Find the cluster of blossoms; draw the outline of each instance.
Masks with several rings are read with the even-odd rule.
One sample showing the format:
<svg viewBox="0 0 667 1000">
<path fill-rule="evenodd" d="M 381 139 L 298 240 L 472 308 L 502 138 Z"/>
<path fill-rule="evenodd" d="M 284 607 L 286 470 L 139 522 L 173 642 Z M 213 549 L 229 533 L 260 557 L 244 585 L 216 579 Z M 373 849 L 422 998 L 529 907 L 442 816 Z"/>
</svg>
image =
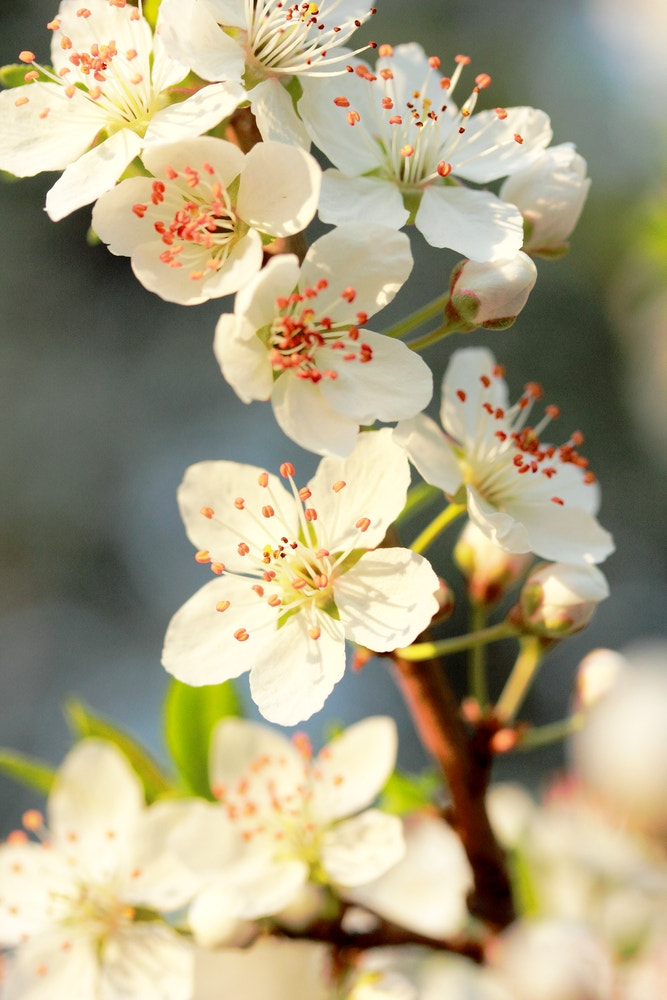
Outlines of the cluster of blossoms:
<svg viewBox="0 0 667 1000">
<path fill-rule="evenodd" d="M 576 430 L 558 445 L 544 439 L 559 407 L 532 418 L 544 391 L 534 382 L 511 404 L 502 366 L 484 346 L 451 352 L 440 390 L 441 428 L 427 413 L 434 377 L 419 351 L 455 333 L 506 329 L 520 314 L 538 277 L 535 258 L 562 255 L 589 191 L 585 163 L 570 143 L 554 146 L 546 113 L 530 107 L 478 109 L 492 83 L 480 72 L 457 105 L 471 59 L 456 55 L 450 77 L 417 44 L 343 47 L 376 11 L 358 0 L 292 3 L 276 0 L 169 0 L 136 6 L 124 0 L 63 0 L 53 21 L 50 66 L 25 49 L 0 96 L 0 169 L 19 176 L 62 170 L 45 203 L 53 221 L 92 203 L 92 230 L 114 255 L 128 256 L 138 281 L 165 300 L 189 307 L 236 293 L 215 327 L 214 352 L 223 376 L 243 402 L 268 401 L 286 437 L 321 458 L 315 474 L 305 483 L 287 457 L 272 470 L 226 460 L 203 461 L 187 469 L 177 496 L 186 531 L 211 579 L 176 612 L 167 629 L 162 660 L 171 681 L 166 734 L 178 775 L 167 774 L 128 736 L 90 716 L 75 746 L 56 775 L 23 761 L 15 770 L 49 790 L 47 821 L 32 809 L 0 849 L 0 945 L 9 950 L 2 1000 L 214 1000 L 220 989 L 246 1000 L 437 1000 L 611 1000 L 655 996 L 665 957 L 665 861 L 655 843 L 667 831 L 663 778 L 636 782 L 637 756 L 618 762 L 610 732 L 623 712 L 624 669 L 608 671 L 598 706 L 582 695 L 564 730 L 580 728 L 577 776 L 540 807 L 514 789 L 485 796 L 492 756 L 546 737 L 517 716 L 536 670 L 553 645 L 584 627 L 609 588 L 599 566 L 614 550 L 611 535 L 596 521 L 601 494 Z M 303 732 L 291 737 L 240 717 L 228 684 L 248 671 L 251 698 L 266 721 L 292 727 L 317 713 L 346 671 L 346 643 L 354 644 L 358 669 L 375 653 L 391 660 L 424 742 L 441 770 L 415 779 L 396 771 L 396 725 L 386 716 L 369 717 L 337 733 L 316 756 Z M 400 293 L 414 266 L 405 225 L 413 225 L 431 247 L 462 255 L 435 300 L 382 334 L 367 324 Z M 442 639 L 438 630 L 452 610 L 452 590 L 423 553 L 458 516 L 467 519 L 453 551 L 471 609 L 471 633 Z M 495 704 L 487 692 L 484 654 L 488 642 L 517 639 L 520 653 Z M 459 708 L 436 656 L 471 650 L 470 695 Z M 441 509 L 409 546 L 400 543 L 405 521 L 429 501 Z M 664 712 L 643 735 L 664 761 Z M 317 214 L 331 229 L 307 246 L 303 234 Z M 489 619 L 516 588 L 516 601 L 494 626 Z M 431 320 L 439 325 L 415 340 L 399 339 Z M 323 171 L 310 144 L 332 163 Z M 607 761 L 625 780 L 608 780 Z M 359 57 L 378 47 L 374 65 Z M 411 488 L 412 466 L 424 482 Z"/>
</svg>

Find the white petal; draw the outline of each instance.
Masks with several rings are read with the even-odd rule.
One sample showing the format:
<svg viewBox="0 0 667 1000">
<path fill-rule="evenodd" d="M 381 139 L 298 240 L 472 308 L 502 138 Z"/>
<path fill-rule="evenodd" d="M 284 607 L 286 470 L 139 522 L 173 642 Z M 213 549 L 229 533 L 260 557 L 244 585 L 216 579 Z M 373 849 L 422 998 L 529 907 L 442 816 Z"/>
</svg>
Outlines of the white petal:
<svg viewBox="0 0 667 1000">
<path fill-rule="evenodd" d="M 98 119 L 91 115 L 81 116 L 82 104 L 88 104 L 85 98 L 68 100 L 61 85 L 47 83 L 38 83 L 5 90 L 0 95 L 0 168 L 20 177 L 31 176 L 46 170 L 61 170 L 86 151 L 90 146 L 103 123 L 103 115 Z M 28 103 L 16 105 L 25 97 Z"/>
<path fill-rule="evenodd" d="M 142 157 L 143 161 L 148 170 L 156 176 L 164 176 L 168 166 L 180 171 L 189 165 L 198 168 L 207 161 L 214 169 L 216 178 L 227 188 L 244 168 L 245 158 L 240 149 L 230 142 L 210 136 L 201 136 L 172 143 L 154 146 L 147 148 Z"/>
<path fill-rule="evenodd" d="M 314 786 L 313 808 L 319 822 L 324 823 L 350 815 L 370 805 L 385 785 L 395 766 L 397 747 L 397 731 L 393 719 L 383 716 L 367 718 L 347 728 L 321 751 L 316 762 L 318 779 Z"/>
<path fill-rule="evenodd" d="M 93 42 L 102 43 L 114 38 L 117 49 L 122 52 L 132 48 L 137 50 L 140 58 L 148 54 L 152 47 L 152 34 L 147 21 L 142 17 L 134 19 L 127 7 L 113 6 L 104 0 L 95 0 L 86 6 L 92 15 L 87 18 L 78 16 L 74 0 L 60 4 L 58 15 L 61 30 L 53 32 L 51 43 L 51 52 L 53 64 L 57 69 L 62 65 L 69 65 L 69 52 L 89 52 Z M 72 41 L 72 50 L 60 45 L 63 35 Z"/>
<path fill-rule="evenodd" d="M 165 142 L 175 142 L 197 136 L 215 127 L 220 121 L 229 116 L 246 96 L 242 87 L 235 83 L 216 83 L 202 88 L 184 101 L 170 105 L 153 115 L 144 137 L 144 146 Z"/>
<path fill-rule="evenodd" d="M 246 223 L 262 232 L 279 237 L 289 236 L 304 229 L 314 217 L 319 199 L 321 180 L 321 168 L 310 154 L 299 148 L 273 142 L 263 142 L 254 146 L 247 155 L 242 173 L 236 208 L 238 214 Z M 271 184 L 265 183 L 270 176 Z"/>
<path fill-rule="evenodd" d="M 483 498 L 477 489 L 468 483 L 467 488 L 467 508 L 470 519 L 492 543 L 509 552 L 522 553 L 533 551 L 526 527 L 509 512 L 499 510 Z"/>
<path fill-rule="evenodd" d="M 220 984 L 224 983 L 224 992 L 230 997 L 241 997 L 245 1000 L 294 1000 L 301 997 L 311 1000 L 331 1000 L 331 977 L 329 967 L 329 951 L 327 946 L 306 941 L 293 941 L 267 936 L 260 939 L 248 949 L 228 948 L 216 951 L 200 951 L 197 958 L 195 995 L 198 1000 L 220 1000 Z"/>
<path fill-rule="evenodd" d="M 232 914 L 233 908 L 230 901 L 230 895 L 226 888 L 216 883 L 201 891 L 188 910 L 188 924 L 193 934 L 196 943 L 202 948 L 215 948 L 224 946 L 235 937 L 241 920 Z"/>
<path fill-rule="evenodd" d="M 439 607 L 434 595 L 439 586 L 439 580 L 427 560 L 408 549 L 389 548 L 367 553 L 346 573 L 337 581 L 336 600 L 346 637 L 354 642 L 378 652 L 388 651 L 410 644 L 427 627 Z"/>
<path fill-rule="evenodd" d="M 242 315 L 257 330 L 272 324 L 276 316 L 277 309 L 276 298 L 289 296 L 297 287 L 300 272 L 298 258 L 293 254 L 280 254 L 270 258 L 266 266 L 239 291 L 235 300 L 234 310 L 236 315 Z"/>
<path fill-rule="evenodd" d="M 167 1000 L 191 1000 L 193 987 L 194 965 L 194 953 L 190 943 L 166 926 L 152 922 L 131 924 L 127 929 L 107 940 L 102 953 L 100 1000 Z"/>
<path fill-rule="evenodd" d="M 506 509 L 525 527 L 531 550 L 546 559 L 579 564 L 603 562 L 615 549 L 611 535 L 599 525 L 595 518 L 585 510 L 556 503 L 538 504 L 525 504 L 513 501 Z"/>
<path fill-rule="evenodd" d="M 24 943 L 10 962 L 2 992 L 3 1000 L 53 1000 L 60 997 L 70 1000 L 88 1000 L 99 995 L 99 969 L 94 949 L 89 940 L 63 931 L 54 931 L 47 934 L 42 934 Z"/>
<path fill-rule="evenodd" d="M 292 97 L 277 77 L 272 77 L 255 86 L 250 92 L 251 108 L 256 120 L 259 131 L 264 141 L 274 141 L 300 147 L 307 151 L 310 147 L 310 138 L 293 105 Z"/>
<path fill-rule="evenodd" d="M 447 438 L 435 422 L 430 418 L 422 414 L 399 423 L 394 431 L 394 440 L 405 449 L 410 459 L 426 482 L 439 488 L 449 494 L 454 495 L 462 483 L 462 473 L 455 453 Z"/>
<path fill-rule="evenodd" d="M 156 239 L 151 219 L 139 218 L 132 210 L 133 205 L 146 203 L 150 204 L 152 179 L 144 177 L 133 177 L 125 180 L 100 196 L 93 208 L 92 217 L 92 226 L 97 236 L 108 245 L 110 252 L 116 255 L 130 256 L 137 245 Z"/>
<path fill-rule="evenodd" d="M 542 111 L 529 107 L 513 107 L 507 109 L 507 119 L 499 120 L 495 111 L 489 110 L 474 114 L 467 122 L 465 136 L 457 145 L 451 160 L 454 175 L 482 184 L 532 166 L 552 139 L 552 133 L 549 117 Z M 523 139 L 520 144 L 514 137 L 518 134 Z"/>
<path fill-rule="evenodd" d="M 2 900 L 0 904 L 0 940 L 5 948 L 17 945 L 27 938 L 48 929 L 51 924 L 68 913 L 68 900 L 77 895 L 77 888 L 71 867 L 58 851 L 48 849 L 34 843 L 16 844 L 5 843 L 0 848 L 0 883 L 2 887 Z"/>
<path fill-rule="evenodd" d="M 141 147 L 141 140 L 138 135 L 126 127 L 91 149 L 68 166 L 62 176 L 48 192 L 46 200 L 46 212 L 53 221 L 58 221 L 77 209 L 95 200 L 106 191 L 110 190 L 128 165 L 138 154 Z"/>
<path fill-rule="evenodd" d="M 49 825 L 55 846 L 82 868 L 82 877 L 107 877 L 117 872 L 124 863 L 133 840 L 144 806 L 144 797 L 141 783 L 125 757 L 113 744 L 98 739 L 85 739 L 71 750 L 58 772 L 48 800 Z"/>
<path fill-rule="evenodd" d="M 253 666 L 259 658 L 271 655 L 276 633 L 277 614 L 250 590 L 250 582 L 242 583 L 234 579 L 214 579 L 204 586 L 183 605 L 170 621 L 165 638 L 161 661 L 166 670 L 178 679 L 193 686 L 216 684 L 239 676 Z M 234 634 L 240 629 L 246 629 L 250 635 L 246 641 L 237 641 Z M 221 613 L 216 610 L 216 604 L 229 599 L 231 606 Z"/>
<path fill-rule="evenodd" d="M 368 810 L 358 816 L 338 824 L 325 833 L 321 850 L 321 863 L 331 880 L 343 886 L 361 885 L 378 877 L 389 869 L 401 859 L 405 851 L 402 824 L 399 818 L 376 810 Z"/>
<path fill-rule="evenodd" d="M 337 323 L 359 324 L 356 314 L 363 312 L 371 316 L 389 303 L 410 275 L 413 265 L 409 237 L 383 225 L 366 222 L 353 222 L 338 227 L 321 237 L 310 246 L 303 263 L 299 283 L 300 290 L 314 285 L 324 277 L 329 283 L 327 288 L 319 292 L 316 301 L 317 316 L 326 314 Z M 341 292 L 353 288 L 355 294 L 352 301 L 342 297 Z"/>
<path fill-rule="evenodd" d="M 303 780 L 304 761 L 289 741 L 279 732 L 265 725 L 244 719 L 228 718 L 218 723 L 213 732 L 211 743 L 210 762 L 210 776 L 213 785 L 231 789 L 261 757 L 267 760 L 262 769 L 262 783 L 265 787 L 269 781 L 275 786 L 277 798 L 294 791 Z M 267 769 L 270 769 L 270 778 L 266 778 Z M 271 800 L 270 796 L 267 801 L 270 807 Z"/>
<path fill-rule="evenodd" d="M 361 221 L 399 229 L 408 221 L 409 212 L 404 206 L 400 191 L 392 181 L 376 177 L 357 177 L 344 175 L 336 170 L 329 169 L 324 172 L 318 212 L 321 221 L 336 225 Z"/>
<path fill-rule="evenodd" d="M 266 346 L 262 342 L 256 334 L 256 329 L 245 317 L 231 314 L 223 314 L 217 323 L 213 348 L 224 377 L 244 403 L 248 403 L 254 400 L 266 400 L 270 398 L 273 387 L 273 371 Z"/>
<path fill-rule="evenodd" d="M 277 541 L 283 535 L 296 538 L 299 528 L 298 512 L 294 499 L 276 475 L 269 474 L 266 488 L 259 485 L 258 478 L 262 470 L 256 467 L 228 461 L 208 461 L 189 466 L 177 491 L 177 499 L 188 537 L 198 550 L 208 549 L 213 559 L 222 562 L 235 572 L 246 573 L 250 571 L 247 558 L 238 554 L 237 547 L 242 540 L 248 544 L 255 555 L 260 557 L 266 544 Z M 265 504 L 272 504 L 276 512 L 275 517 L 266 519 L 266 525 L 255 522 Z M 201 514 L 203 506 L 214 509 L 215 516 L 209 519 Z M 245 500 L 245 509 L 241 510 L 234 503 L 239 496 Z"/>
<path fill-rule="evenodd" d="M 272 402 L 275 418 L 284 433 L 302 447 L 317 454 L 346 456 L 351 453 L 356 443 L 359 426 L 357 421 L 353 420 L 334 409 L 323 394 L 319 383 L 315 384 L 309 380 L 297 377 L 289 371 L 282 374 L 273 385 Z"/>
<path fill-rule="evenodd" d="M 189 66 L 205 80 L 232 80 L 240 83 L 246 61 L 242 45 L 221 30 L 210 6 L 200 0 L 162 0 L 160 7 L 160 33 L 166 48 L 172 57 Z"/>
<path fill-rule="evenodd" d="M 438 938 L 449 937 L 462 929 L 467 920 L 466 895 L 472 884 L 471 870 L 460 841 L 452 829 L 440 819 L 425 815 L 415 815 L 405 828 L 406 850 L 405 857 L 389 871 L 371 884 L 358 887 L 345 895 L 386 918 L 419 933 Z"/>
<path fill-rule="evenodd" d="M 228 816 L 222 805 L 198 800 L 185 800 L 182 820 L 174 830 L 169 840 L 169 847 L 174 854 L 195 873 L 199 876 L 202 883 L 215 878 L 226 878 L 228 873 L 243 864 L 248 854 L 247 845 L 242 841 L 237 827 Z"/>
<path fill-rule="evenodd" d="M 318 540 L 331 551 L 342 550 L 355 545 L 361 548 L 373 548 L 382 541 L 388 528 L 404 507 L 410 479 L 409 464 L 404 450 L 393 441 L 391 429 L 385 428 L 378 431 L 360 434 L 353 452 L 345 459 L 329 457 L 321 461 L 315 476 L 308 485 L 312 491 L 312 504 L 318 511 Z M 372 523 L 363 534 L 356 526 L 359 518 L 368 517 Z M 335 493 L 332 486 L 341 481 L 347 485 Z"/>
<path fill-rule="evenodd" d="M 353 74 L 345 76 L 344 86 L 340 77 L 302 77 L 303 95 L 298 104 L 298 111 L 313 141 L 326 155 L 335 166 L 350 177 L 367 173 L 381 166 L 383 161 L 382 148 L 374 137 L 375 132 L 381 134 L 385 129 L 377 127 L 380 114 L 375 106 L 376 95 L 373 87 Z M 334 100 L 342 91 L 347 97 L 352 108 L 359 113 L 361 121 L 352 127 L 348 123 L 346 110 L 334 105 Z"/>
<path fill-rule="evenodd" d="M 473 260 L 492 261 L 511 258 L 520 250 L 523 242 L 523 222 L 519 211 L 512 205 L 502 201 L 490 192 L 474 190 L 462 187 L 431 185 L 424 192 L 415 220 L 415 225 L 432 246 L 450 248 Z"/>
<path fill-rule="evenodd" d="M 329 369 L 338 373 L 337 379 L 324 378 L 319 384 L 322 394 L 332 407 L 361 425 L 369 425 L 378 420 L 388 422 L 411 417 L 428 405 L 432 395 L 433 387 L 431 370 L 417 353 L 412 351 L 401 341 L 365 329 L 360 331 L 359 344 L 368 345 L 372 350 L 372 360 L 365 362 L 357 360 L 345 361 L 345 351 L 325 349 L 316 351 L 316 359 L 319 370 Z"/>
<path fill-rule="evenodd" d="M 169 839 L 188 816 L 192 804 L 186 800 L 157 802 L 144 811 L 132 847 L 132 855 L 128 871 L 128 880 L 123 892 L 123 898 L 129 902 L 163 912 L 172 912 L 182 907 L 191 899 L 199 885 L 199 881 L 169 848 Z"/>
<path fill-rule="evenodd" d="M 251 694 L 261 713 L 267 720 L 282 725 L 291 726 L 307 719 L 321 708 L 334 686 L 342 678 L 345 668 L 345 650 L 343 629 L 340 623 L 323 613 L 317 619 L 322 632 L 318 639 L 312 639 L 307 630 L 307 624 L 300 614 L 290 618 L 276 634 L 268 654 L 258 661 L 250 676 Z"/>
<path fill-rule="evenodd" d="M 444 429 L 458 442 L 476 451 L 480 438 L 480 427 L 489 425 L 488 435 L 493 441 L 496 428 L 506 430 L 506 426 L 487 414 L 482 404 L 487 403 L 494 409 L 507 410 L 509 405 L 506 384 L 502 378 L 492 377 L 496 362 L 492 353 L 484 348 L 468 348 L 455 351 L 450 360 L 442 384 L 442 398 L 440 415 Z M 485 382 L 490 380 L 490 384 L 486 387 Z M 462 391 L 464 399 L 459 398 Z"/>
</svg>

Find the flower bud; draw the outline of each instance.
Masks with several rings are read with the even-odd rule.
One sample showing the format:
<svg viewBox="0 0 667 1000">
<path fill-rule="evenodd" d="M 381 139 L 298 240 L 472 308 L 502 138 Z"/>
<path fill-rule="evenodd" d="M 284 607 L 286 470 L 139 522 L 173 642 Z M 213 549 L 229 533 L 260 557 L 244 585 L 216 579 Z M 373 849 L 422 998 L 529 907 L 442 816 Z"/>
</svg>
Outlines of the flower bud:
<svg viewBox="0 0 667 1000">
<path fill-rule="evenodd" d="M 518 580 L 531 563 L 532 557 L 530 553 L 513 553 L 507 552 L 497 546 L 469 520 L 460 535 L 453 552 L 455 561 L 466 581 L 469 598 L 475 604 L 489 607 L 495 604 Z"/>
<path fill-rule="evenodd" d="M 548 256 L 557 256 L 567 251 L 568 247 L 567 241 L 580 217 L 591 181 L 586 176 L 586 160 L 577 153 L 573 144 L 565 143 L 545 150 L 541 157 L 530 167 L 514 174 L 505 181 L 500 190 L 501 198 L 516 205 L 528 224 L 523 250 L 527 253 Z"/>
<path fill-rule="evenodd" d="M 450 279 L 450 301 L 447 308 L 448 319 L 460 318 L 471 329 L 478 327 L 501 330 L 511 326 L 524 306 L 535 283 L 537 275 L 535 264 L 526 254 L 519 252 L 510 260 L 482 263 L 466 260 L 455 268 Z"/>
<path fill-rule="evenodd" d="M 563 638 L 579 631 L 587 625 L 598 603 L 607 597 L 609 593 L 607 581 L 599 569 L 591 565 L 578 565 L 563 563 L 544 564 L 530 574 L 520 593 L 518 606 L 510 613 L 513 621 L 528 632 L 547 638 Z"/>
<path fill-rule="evenodd" d="M 618 652 L 604 648 L 600 648 L 591 651 L 579 664 L 576 677 L 576 699 L 579 706 L 584 709 L 589 709 L 594 704 L 613 686 L 621 671 L 628 666 L 628 661 Z"/>
</svg>

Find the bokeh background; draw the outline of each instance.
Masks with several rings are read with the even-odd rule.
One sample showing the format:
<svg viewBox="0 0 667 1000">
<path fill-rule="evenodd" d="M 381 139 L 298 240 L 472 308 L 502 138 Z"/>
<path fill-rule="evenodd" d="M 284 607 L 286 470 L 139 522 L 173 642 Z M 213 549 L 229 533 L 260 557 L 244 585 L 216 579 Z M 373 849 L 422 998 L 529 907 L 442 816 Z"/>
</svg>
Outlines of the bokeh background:
<svg viewBox="0 0 667 1000">
<path fill-rule="evenodd" d="M 53 175 L 0 184 L 0 401 L 0 744 L 58 762 L 70 744 L 60 705 L 73 692 L 126 726 L 161 754 L 160 701 L 167 679 L 159 663 L 163 632 L 172 613 L 209 576 L 194 561 L 176 509 L 175 490 L 186 466 L 201 459 L 224 458 L 275 468 L 285 457 L 294 460 L 301 480 L 310 475 L 317 461 L 280 436 L 267 404 L 242 405 L 222 379 L 210 349 L 215 321 L 233 306 L 228 298 L 190 309 L 166 304 L 136 283 L 126 258 L 113 258 L 103 246 L 88 247 L 89 208 L 53 225 L 41 209 Z M 667 78 L 667 7 L 652 0 L 565 0 L 538 4 L 531 0 L 416 0 L 378 0 L 379 12 L 365 36 L 394 43 L 416 39 L 447 66 L 459 51 L 473 56 L 472 72 L 489 72 L 494 84 L 482 97 L 493 105 L 535 104 L 552 114 L 554 142 L 573 141 L 588 161 L 594 187 L 569 255 L 559 262 L 540 262 L 538 285 L 515 327 L 504 333 L 458 337 L 428 355 L 438 383 L 453 347 L 487 343 L 505 365 L 515 395 L 528 379 L 543 383 L 546 401 L 561 405 L 557 441 L 579 427 L 586 435 L 585 451 L 604 488 L 601 521 L 616 536 L 617 552 L 604 566 L 612 591 L 588 630 L 558 648 L 546 662 L 525 713 L 544 722 L 566 714 L 578 660 L 600 644 L 621 650 L 667 639 L 667 269 L 664 95 Z M 349 673 L 308 729 L 317 737 L 326 720 L 352 721 L 370 713 L 391 712 L 402 726 L 401 762 L 412 769 L 423 765 L 423 755 L 384 664 L 374 660 L 360 674 Z M 0 64 L 13 62 L 24 47 L 48 60 L 47 22 L 56 12 L 51 0 L 4 0 L 0 12 Z M 444 290 L 454 258 L 414 240 L 416 266 L 412 280 L 374 327 L 379 329 Z M 562 759 L 557 748 L 501 760 L 499 773 L 536 783 Z M 32 797 L 0 778 L 0 828 L 13 828 Z M 500 646 L 491 653 L 492 676 L 500 683 L 511 649 Z M 445 543 L 432 552 L 439 570 L 447 568 Z M 460 685 L 465 665 L 453 659 L 449 670 Z"/>
</svg>

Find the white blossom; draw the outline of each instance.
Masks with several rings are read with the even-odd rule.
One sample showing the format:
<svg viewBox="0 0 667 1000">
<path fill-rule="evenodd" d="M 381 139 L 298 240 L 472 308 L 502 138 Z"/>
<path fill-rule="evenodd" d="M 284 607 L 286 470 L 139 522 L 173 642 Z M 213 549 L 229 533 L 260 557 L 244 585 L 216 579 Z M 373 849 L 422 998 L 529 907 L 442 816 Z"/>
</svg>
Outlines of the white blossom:
<svg viewBox="0 0 667 1000">
<path fill-rule="evenodd" d="M 159 144 L 202 134 L 232 112 L 244 96 L 241 86 L 226 82 L 204 87 L 184 99 L 173 90 L 187 75 L 190 67 L 168 58 L 158 33 L 169 25 L 169 19 L 161 15 L 155 38 L 137 6 L 105 0 L 88 0 L 85 7 L 77 0 L 62 0 L 57 17 L 48 24 L 53 33 L 51 48 L 52 71 L 39 67 L 32 52 L 20 53 L 24 62 L 37 65 L 28 72 L 29 83 L 0 93 L 0 168 L 19 176 L 31 176 L 45 170 L 65 170 L 46 197 L 46 210 L 52 220 L 60 219 L 109 190 L 135 158 Z"/>
<path fill-rule="evenodd" d="M 172 912 L 187 904 L 199 882 L 166 846 L 167 837 L 183 816 L 178 803 L 159 803 L 145 810 L 140 782 L 121 753 L 113 745 L 92 739 L 79 743 L 63 762 L 48 800 L 48 830 L 34 811 L 24 815 L 25 826 L 43 838 L 43 845 L 16 834 L 0 850 L 0 944 L 16 950 L 9 964 L 3 1000 L 42 1000 L 47 997 L 75 1000 L 189 1000 L 192 989 L 192 953 L 187 943 L 159 919 L 142 919 L 138 911 Z"/>
<path fill-rule="evenodd" d="M 320 885 L 355 886 L 376 878 L 400 860 L 405 850 L 401 819 L 370 807 L 394 768 L 397 742 L 396 727 L 389 717 L 370 717 L 348 728 L 313 757 L 306 734 L 296 734 L 293 741 L 267 726 L 241 719 L 225 719 L 216 726 L 211 743 L 210 781 L 219 804 L 201 804 L 180 827 L 172 845 L 205 883 L 190 909 L 189 921 L 198 940 L 214 940 L 213 931 L 228 917 L 253 919 L 277 913 L 297 900 L 311 880 Z M 244 846 L 232 864 L 220 833 L 231 826 Z"/>
<path fill-rule="evenodd" d="M 297 106 L 313 141 L 329 158 L 336 169 L 325 171 L 319 214 L 323 221 L 338 224 L 349 221 L 380 222 L 398 229 L 412 220 L 430 245 L 451 248 L 476 261 L 495 261 L 510 259 L 522 248 L 523 228 L 519 209 L 486 190 L 467 187 L 462 181 L 483 185 L 531 165 L 552 138 L 548 117 L 541 111 L 526 107 L 482 111 L 472 115 L 478 94 L 491 80 L 486 74 L 478 74 L 472 95 L 458 108 L 450 99 L 462 69 L 469 60 L 462 56 L 450 81 L 438 72 L 439 59 L 428 59 L 419 45 L 411 44 L 396 47 L 383 46 L 374 72 L 364 63 L 354 63 L 355 71 L 342 79 L 308 79 L 303 82 L 304 94 Z"/>
<path fill-rule="evenodd" d="M 332 231 L 312 244 L 300 269 L 295 256 L 283 255 L 275 258 L 236 295 L 234 314 L 223 314 L 217 326 L 214 349 L 223 374 L 243 401 L 271 398 L 274 414 L 284 432 L 303 447 L 321 454 L 349 455 L 355 445 L 359 426 L 409 417 L 424 409 L 432 394 L 432 376 L 427 365 L 401 342 L 366 329 L 368 318 L 390 301 L 410 274 L 412 259 L 407 236 L 378 225 L 348 224 Z"/>
<path fill-rule="evenodd" d="M 262 263 L 262 236 L 281 237 L 293 235 L 307 226 L 316 210 L 322 172 L 314 159 L 303 150 L 276 143 L 258 143 L 245 156 L 235 145 L 222 139 L 206 136 L 175 144 L 164 144 L 145 153 L 144 163 L 154 176 L 129 178 L 99 199 L 93 211 L 93 228 L 114 254 L 130 256 L 134 273 L 144 286 L 168 301 L 191 305 L 237 291 L 259 271 Z"/>
<path fill-rule="evenodd" d="M 543 557 L 577 564 L 602 562 L 613 550 L 612 537 L 600 527 L 594 516 L 599 506 L 599 493 L 595 479 L 577 448 L 583 439 L 577 431 L 565 445 L 543 445 L 539 438 L 546 424 L 558 415 L 558 407 L 547 406 L 545 418 L 533 428 L 526 423 L 532 405 L 543 393 L 539 386 L 530 382 L 520 400 L 510 408 L 502 371 L 489 351 L 480 347 L 455 351 L 443 379 L 441 411 L 442 431 L 432 419 L 422 415 L 400 423 L 394 433 L 425 480 L 466 505 L 469 517 L 492 542 L 513 553 L 532 552 Z"/>
<path fill-rule="evenodd" d="M 323 0 L 318 4 L 286 4 L 279 0 L 162 0 L 161 8 L 170 20 L 163 33 L 164 44 L 175 59 L 184 60 L 205 80 L 231 80 L 244 84 L 247 90 L 251 109 L 263 138 L 309 146 L 308 136 L 294 108 L 293 99 L 287 88 L 294 76 L 343 74 L 350 53 L 337 51 L 374 11 L 364 0 Z"/>
<path fill-rule="evenodd" d="M 195 685 L 218 683 L 250 670 L 251 693 L 263 715 L 271 721 L 290 726 L 317 712 L 345 669 L 345 638 L 376 651 L 388 651 L 409 644 L 426 627 L 437 610 L 438 579 L 426 560 L 405 548 L 375 548 L 404 506 L 410 475 L 405 452 L 392 441 L 390 429 L 361 434 L 356 447 L 348 459 L 324 458 L 309 485 L 297 490 L 292 465 L 284 462 L 280 472 L 291 488 L 289 493 L 278 478 L 258 468 L 227 461 L 199 463 L 188 470 L 177 496 L 189 539 L 199 548 L 198 560 L 209 563 L 218 576 L 190 599 L 171 620 L 165 640 L 162 664 L 180 680 Z"/>
</svg>

